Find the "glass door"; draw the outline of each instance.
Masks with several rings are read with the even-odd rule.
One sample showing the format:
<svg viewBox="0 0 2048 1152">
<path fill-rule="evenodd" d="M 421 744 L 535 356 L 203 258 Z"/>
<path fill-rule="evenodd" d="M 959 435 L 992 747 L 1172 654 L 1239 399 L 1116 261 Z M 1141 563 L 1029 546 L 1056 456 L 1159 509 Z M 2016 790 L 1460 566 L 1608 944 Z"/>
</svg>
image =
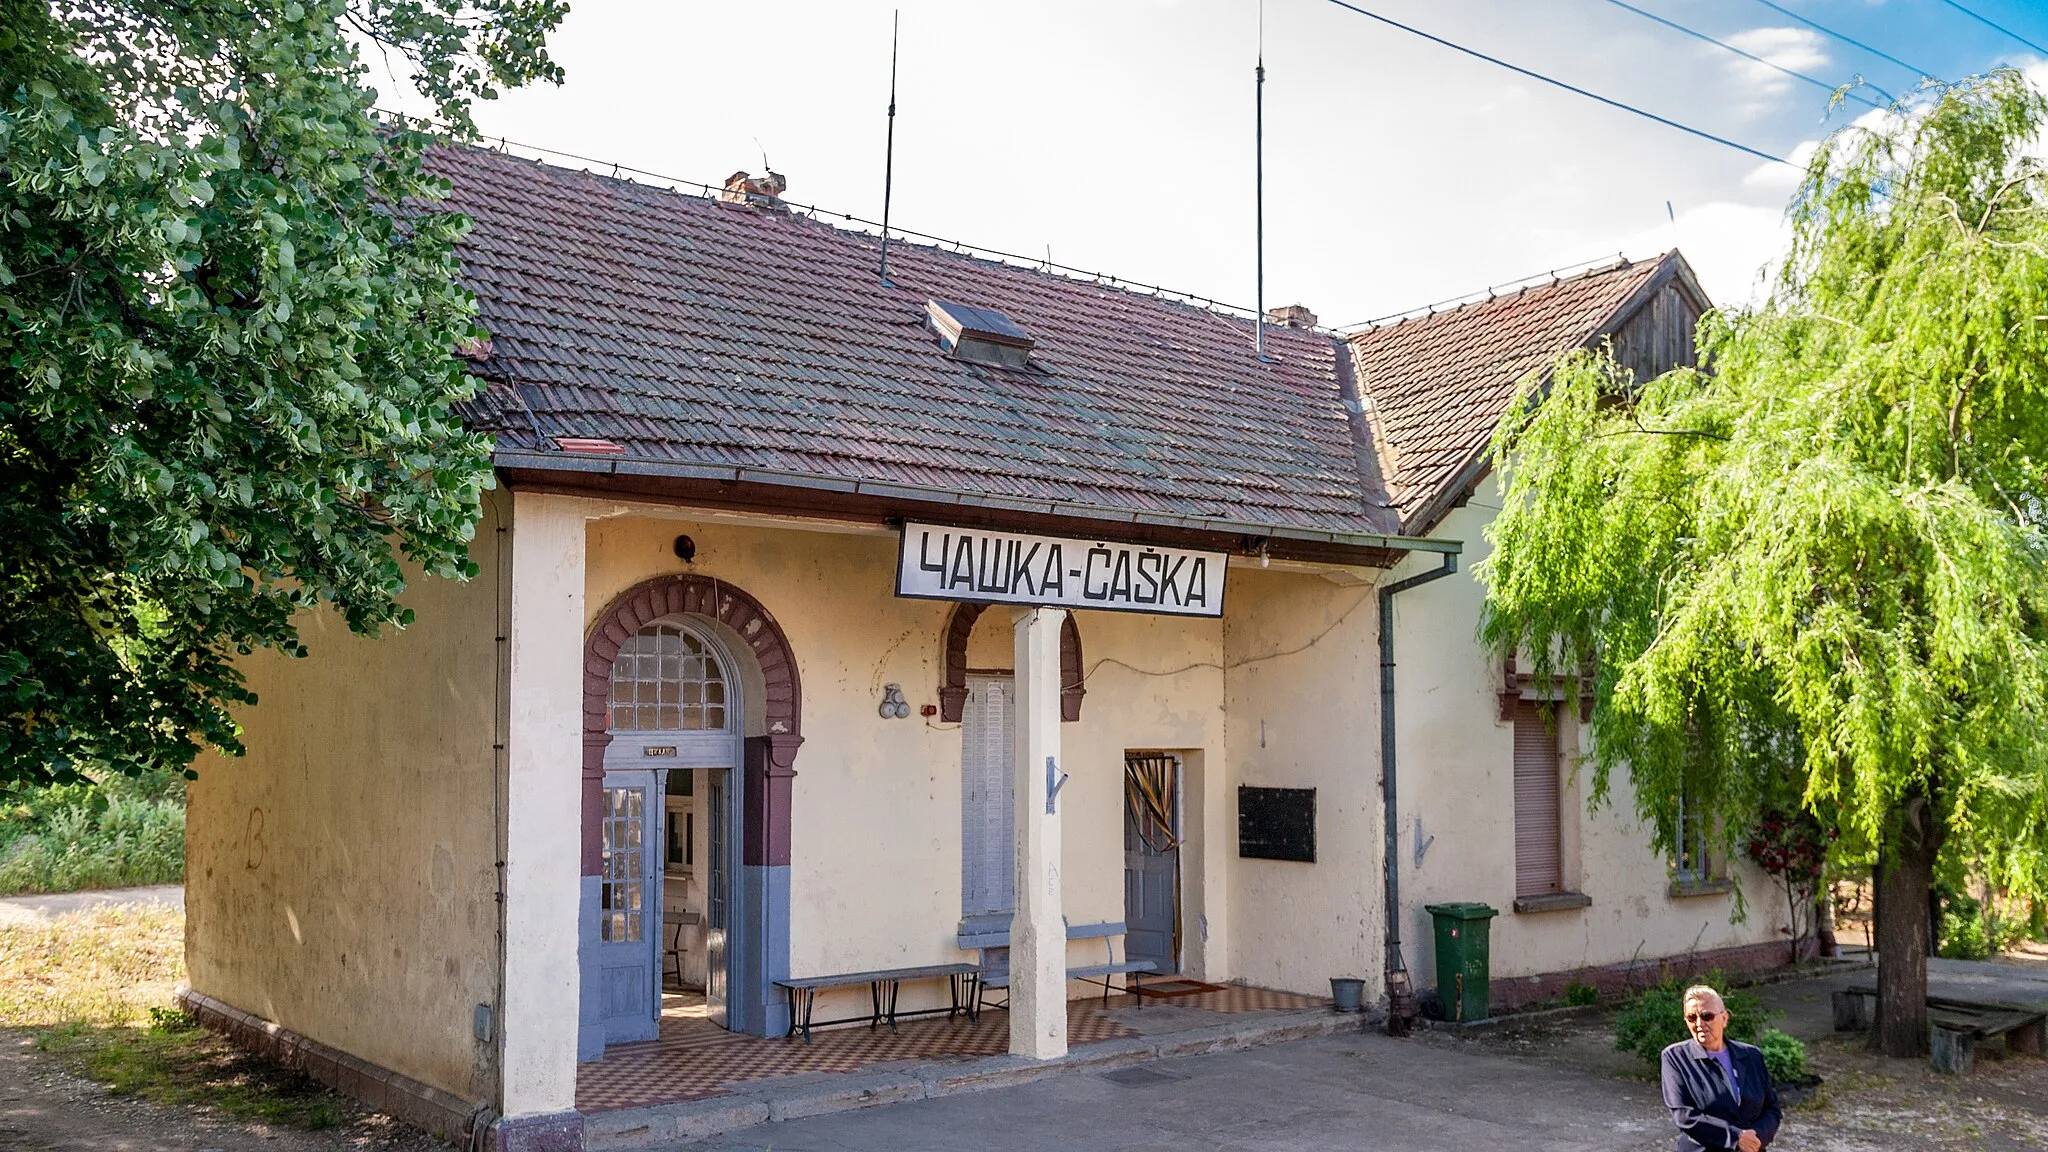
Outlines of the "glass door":
<svg viewBox="0 0 2048 1152">
<path fill-rule="evenodd" d="M 658 986 L 660 923 L 659 858 L 658 851 L 662 791 L 656 771 L 610 771 L 605 774 L 602 825 L 603 865 L 600 886 L 598 961 L 601 1012 L 606 1044 L 653 1039 L 658 1033 L 659 1011 Z"/>
</svg>

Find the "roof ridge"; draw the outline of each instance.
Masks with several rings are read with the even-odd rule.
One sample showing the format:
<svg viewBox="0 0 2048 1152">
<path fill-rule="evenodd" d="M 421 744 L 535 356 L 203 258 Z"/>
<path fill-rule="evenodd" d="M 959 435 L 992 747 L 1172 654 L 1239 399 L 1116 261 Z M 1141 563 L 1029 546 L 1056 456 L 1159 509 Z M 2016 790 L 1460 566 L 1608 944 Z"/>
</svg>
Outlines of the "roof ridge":
<svg viewBox="0 0 2048 1152">
<path fill-rule="evenodd" d="M 1031 257 L 893 225 L 889 226 L 891 243 L 909 243 L 920 249 L 961 257 L 1010 270 L 1032 272 L 1065 282 L 1107 288 L 1127 296 L 1160 301 L 1207 314 L 1234 319 L 1255 319 L 1258 310 L 1195 293 Z M 500 155 L 571 173 L 579 170 L 541 158 L 547 156 L 609 166 L 610 173 L 585 167 L 581 173 L 634 186 L 659 190 L 717 205 L 723 187 L 591 157 L 498 137 L 496 148 L 483 144 L 449 144 L 451 148 Z M 809 221 L 842 236 L 881 240 L 881 223 L 853 214 L 782 198 L 789 219 Z M 1341 337 L 1341 331 L 1321 325 L 1293 330 L 1316 332 L 1329 337 Z M 634 174 L 664 183 L 647 185 L 631 178 Z M 856 227 L 841 226 L 824 217 L 834 217 Z M 1287 328 L 1268 319 L 1267 327 Z M 513 148 L 536 154 L 524 156 Z"/>
<path fill-rule="evenodd" d="M 1532 289 L 1549 287 L 1566 282 L 1587 279 L 1617 271 L 1630 269 L 1641 263 L 1658 263 L 1671 254 L 1669 250 L 1661 253 L 1653 260 L 1638 260 L 1621 253 L 1511 280 L 1482 289 L 1364 321 L 1335 327 L 1330 330 L 1345 337 L 1362 334 L 1416 320 L 1459 312 L 1474 305 L 1489 303 L 1511 293 L 1518 296 Z"/>
</svg>

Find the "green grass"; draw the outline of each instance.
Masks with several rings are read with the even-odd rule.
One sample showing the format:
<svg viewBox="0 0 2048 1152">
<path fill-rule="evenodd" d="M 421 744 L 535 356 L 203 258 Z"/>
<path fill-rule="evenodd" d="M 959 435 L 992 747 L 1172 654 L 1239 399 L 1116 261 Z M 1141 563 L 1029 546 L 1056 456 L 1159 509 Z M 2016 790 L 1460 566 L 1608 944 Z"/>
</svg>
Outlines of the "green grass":
<svg viewBox="0 0 2048 1152">
<path fill-rule="evenodd" d="M 171 1106 L 205 1106 L 237 1118 L 308 1129 L 330 1128 L 353 1111 L 319 1083 L 249 1054 L 204 1029 L 171 1005 L 171 993 L 183 975 L 183 915 L 171 908 L 93 908 L 37 924 L 0 926 L 0 1027 L 28 1030 L 36 1047 L 74 1071 L 107 1085 L 112 1092 Z"/>
<path fill-rule="evenodd" d="M 311 1079 L 260 1060 L 213 1035 L 182 1014 L 168 1011 L 147 1027 L 68 1024 L 39 1031 L 35 1041 L 38 1050 L 52 1054 L 119 1095 L 135 1096 L 157 1104 L 176 1107 L 206 1106 L 233 1117 L 313 1130 L 330 1128 L 343 1116 L 341 1105 L 331 1092 Z"/>
</svg>

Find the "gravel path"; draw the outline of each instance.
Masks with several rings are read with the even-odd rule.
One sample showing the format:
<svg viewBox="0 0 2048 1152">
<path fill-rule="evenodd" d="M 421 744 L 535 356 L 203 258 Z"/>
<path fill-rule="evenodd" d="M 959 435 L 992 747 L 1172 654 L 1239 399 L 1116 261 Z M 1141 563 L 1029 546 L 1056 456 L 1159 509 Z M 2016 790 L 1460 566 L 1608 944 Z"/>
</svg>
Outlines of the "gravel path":
<svg viewBox="0 0 2048 1152">
<path fill-rule="evenodd" d="M 99 906 L 152 904 L 183 910 L 184 894 L 181 884 L 158 886 L 0 897 L 0 925 L 31 923 L 50 920 L 65 913 Z"/>
</svg>

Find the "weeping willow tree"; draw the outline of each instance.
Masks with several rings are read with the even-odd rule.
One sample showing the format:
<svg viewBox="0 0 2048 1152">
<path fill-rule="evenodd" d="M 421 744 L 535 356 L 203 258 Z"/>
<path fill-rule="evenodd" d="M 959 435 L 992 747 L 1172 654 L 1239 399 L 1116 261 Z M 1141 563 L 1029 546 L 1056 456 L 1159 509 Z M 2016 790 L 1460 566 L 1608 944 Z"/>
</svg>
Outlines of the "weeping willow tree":
<svg viewBox="0 0 2048 1152">
<path fill-rule="evenodd" d="M 1931 90 L 1917 106 L 1878 125 L 1839 131 L 1815 155 L 1789 211 L 1793 247 L 1766 303 L 1704 321 L 1703 371 L 1682 370 L 1639 383 L 1598 355 L 1568 356 L 1501 424 L 1494 443 L 1505 504 L 1492 527 L 1484 640 L 1568 684 L 1593 668 L 1592 776 L 1597 803 L 1620 772 L 1661 850 L 1677 849 L 1681 805 L 1732 852 L 1762 804 L 1784 794 L 1878 857 L 1879 1049 L 1895 1056 L 1926 1051 L 1927 893 L 1943 846 L 1981 861 L 1995 883 L 2024 896 L 2048 890 L 2048 339 L 2048 175 L 2033 154 L 2048 104 L 2012 71 Z"/>
</svg>

